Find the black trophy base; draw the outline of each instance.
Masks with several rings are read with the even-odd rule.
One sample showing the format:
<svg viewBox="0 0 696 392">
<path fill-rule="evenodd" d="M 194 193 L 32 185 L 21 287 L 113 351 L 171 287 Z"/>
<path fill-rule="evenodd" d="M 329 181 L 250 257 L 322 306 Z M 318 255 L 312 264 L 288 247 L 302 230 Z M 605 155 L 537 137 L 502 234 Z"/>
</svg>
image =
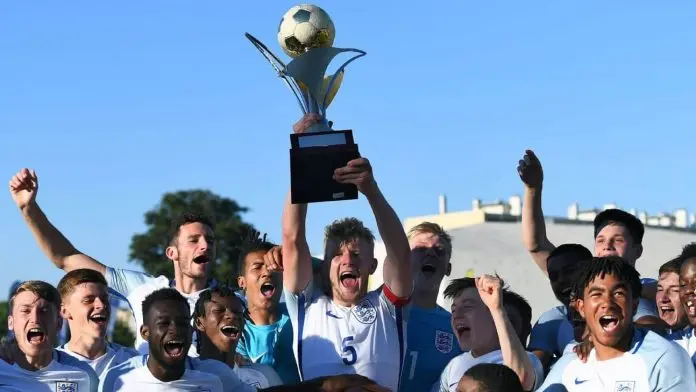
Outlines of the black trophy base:
<svg viewBox="0 0 696 392">
<path fill-rule="evenodd" d="M 333 179 L 334 172 L 337 168 L 344 167 L 350 161 L 360 157 L 358 147 L 353 141 L 352 130 L 330 131 L 291 135 L 290 165 L 291 185 L 291 203 L 300 204 L 357 199 L 358 194 L 357 186 L 350 184 L 340 184 Z"/>
</svg>

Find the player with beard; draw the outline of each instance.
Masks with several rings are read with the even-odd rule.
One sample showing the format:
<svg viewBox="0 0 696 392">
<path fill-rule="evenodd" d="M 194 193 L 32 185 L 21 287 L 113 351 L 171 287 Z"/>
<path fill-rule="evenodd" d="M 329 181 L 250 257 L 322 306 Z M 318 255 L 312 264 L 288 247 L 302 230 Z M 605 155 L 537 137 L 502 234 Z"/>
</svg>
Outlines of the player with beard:
<svg viewBox="0 0 696 392">
<path fill-rule="evenodd" d="M 575 340 L 573 317 L 574 313 L 570 311 L 571 293 L 575 276 L 583 263 L 592 260 L 592 254 L 587 248 L 578 244 L 563 244 L 551 252 L 548 258 L 547 267 L 548 275 L 554 295 L 562 304 L 542 313 L 532 329 L 528 346 L 529 350 L 534 352 L 541 361 L 545 369 L 548 369 L 551 363 L 562 355 L 567 345 Z M 584 324 L 578 327 L 584 329 Z"/>
<path fill-rule="evenodd" d="M 282 274 L 269 272 L 265 260 L 279 260 L 283 257 L 280 248 L 271 243 L 266 241 L 265 236 L 248 242 L 242 253 L 237 281 L 238 286 L 244 291 L 248 309 L 242 337 L 236 352 L 253 363 L 272 366 L 285 384 L 294 384 L 300 381 L 296 362 L 293 350 L 293 329 L 284 303 L 279 303 L 282 292 Z"/>
<path fill-rule="evenodd" d="M 213 224 L 204 216 L 191 213 L 182 214 L 173 224 L 165 254 L 173 264 L 175 280 L 171 281 L 165 276 L 154 277 L 146 273 L 107 266 L 80 251 L 50 222 L 37 203 L 38 178 L 35 172 L 27 169 L 23 169 L 11 179 L 9 187 L 13 198 L 44 254 L 59 268 L 67 272 L 77 269 L 92 269 L 104 275 L 112 294 L 116 295 L 128 302 L 133 311 L 136 326 L 138 330 L 143 323 L 141 307 L 144 298 L 155 290 L 167 287 L 175 287 L 188 301 L 192 310 L 201 292 L 217 283 L 208 279 L 209 270 L 215 259 L 215 238 Z M 136 338 L 136 348 L 142 353 L 148 352 L 145 342 L 139 334 Z M 196 355 L 194 344 L 191 354 Z"/>
<path fill-rule="evenodd" d="M 527 150 L 524 156 L 519 162 L 517 170 L 520 177 L 525 186 L 522 215 L 522 233 L 525 246 L 539 268 L 548 276 L 547 265 L 547 258 L 555 248 L 546 235 L 546 229 L 542 206 L 543 170 L 540 161 L 533 151 Z M 641 221 L 631 214 L 619 209 L 607 209 L 596 216 L 594 220 L 594 256 L 598 257 L 611 256 L 620 256 L 633 266 L 642 254 L 643 250 L 642 242 L 644 234 L 644 227 Z M 656 280 L 646 278 L 643 282 L 645 286 L 639 308 L 635 315 L 634 321 L 639 325 L 659 330 L 662 325 L 657 315 L 655 303 Z"/>
<path fill-rule="evenodd" d="M 452 316 L 451 323 L 461 350 L 465 352 L 451 360 L 442 373 L 439 384 L 434 385 L 432 390 L 442 392 L 455 392 L 459 382 L 468 370 L 478 364 L 485 363 L 504 364 L 513 370 L 526 390 L 533 390 L 543 381 L 544 373 L 542 364 L 534 354 L 526 351 L 522 342 L 526 342 L 531 326 L 531 308 L 527 301 L 518 294 L 508 290 L 498 276 L 485 275 L 477 278 L 462 278 L 451 281 L 445 290 L 445 298 L 452 299 Z"/>
<path fill-rule="evenodd" d="M 197 303 L 194 313 L 194 323 L 198 337 L 200 358 L 217 360 L 226 364 L 234 370 L 237 375 L 245 384 L 258 388 L 266 388 L 283 384 L 281 379 L 272 367 L 262 364 L 251 364 L 239 367 L 236 361 L 236 349 L 243 331 L 245 322 L 244 317 L 245 309 L 242 300 L 235 294 L 233 290 L 225 286 L 218 286 L 201 294 Z"/>
<path fill-rule="evenodd" d="M 13 331 L 15 341 L 7 343 L 3 358 L 0 362 L 0 385 L 24 391 L 33 391 L 50 390 L 61 391 L 76 390 L 97 392 L 99 380 L 93 370 L 87 365 L 68 355 L 54 349 L 62 320 L 59 313 L 60 297 L 56 289 L 48 283 L 41 281 L 25 281 L 15 289 L 9 301 L 8 330 Z"/>
<path fill-rule="evenodd" d="M 652 331 L 635 327 L 632 320 L 638 306 L 639 297 L 632 294 L 641 292 L 640 278 L 636 269 L 618 256 L 594 258 L 592 262 L 585 264 L 579 273 L 576 288 L 578 310 L 586 322 L 593 348 L 584 362 L 574 353 L 565 354 L 553 367 L 539 391 L 672 391 L 689 392 L 696 391 L 696 375 L 685 351 Z"/>
<path fill-rule="evenodd" d="M 660 267 L 656 297 L 656 301 L 660 318 L 666 324 L 668 333 L 673 333 L 678 332 L 684 329 L 689 325 L 685 310 L 680 297 L 680 272 L 684 259 L 681 255 L 676 258 L 667 262 Z"/>
<path fill-rule="evenodd" d="M 57 349 L 89 365 L 96 373 L 98 377 L 102 377 L 108 369 L 138 355 L 136 350 L 124 347 L 106 340 L 107 327 L 111 314 L 111 308 L 106 281 L 103 275 L 93 270 L 87 269 L 77 269 L 66 274 L 57 285 L 61 300 L 61 315 L 70 326 L 70 340 Z"/>
<path fill-rule="evenodd" d="M 374 235 L 356 218 L 348 218 L 334 222 L 326 228 L 324 258 L 322 265 L 323 282 L 313 282 L 312 260 L 306 238 L 305 227 L 307 204 L 291 204 L 289 194 L 286 200 L 283 215 L 282 265 L 269 265 L 272 271 L 284 268 L 283 278 L 284 294 L 294 331 L 294 348 L 301 379 L 305 380 L 323 376 L 341 374 L 361 374 L 392 390 L 398 390 L 405 347 L 404 327 L 407 320 L 404 310 L 413 289 L 409 244 L 398 216 L 386 200 L 374 179 L 370 163 L 365 157 L 349 161 L 346 166 L 335 170 L 334 179 L 339 183 L 355 185 L 360 193 L 366 197 L 373 211 L 378 229 L 386 248 L 386 256 L 383 267 L 383 288 L 367 293 L 368 278 L 376 271 L 377 261 L 374 256 Z M 301 133 L 320 120 L 319 116 L 309 114 L 294 126 L 295 133 Z"/>
<path fill-rule="evenodd" d="M 404 360 L 400 392 L 418 392 L 427 391 L 439 378 L 443 370 L 450 360 L 462 353 L 455 341 L 451 325 L 451 314 L 436 303 L 443 278 L 451 273 L 450 261 L 452 250 L 451 238 L 439 225 L 429 222 L 424 222 L 410 229 L 408 235 L 411 251 L 411 262 L 412 272 L 415 279 L 407 332 L 407 343 L 408 351 Z"/>
<path fill-rule="evenodd" d="M 142 304 L 143 318 L 144 322 L 140 329 L 140 335 L 148 344 L 149 354 L 135 357 L 109 370 L 100 385 L 100 391 L 131 391 L 135 392 L 152 391 L 198 391 L 221 392 L 249 392 L 254 390 L 251 386 L 244 384 L 229 366 L 219 361 L 210 359 L 205 360 L 189 357 L 187 353 L 192 342 L 191 313 L 188 302 L 176 289 L 165 288 L 154 291 L 146 297 Z"/>
</svg>

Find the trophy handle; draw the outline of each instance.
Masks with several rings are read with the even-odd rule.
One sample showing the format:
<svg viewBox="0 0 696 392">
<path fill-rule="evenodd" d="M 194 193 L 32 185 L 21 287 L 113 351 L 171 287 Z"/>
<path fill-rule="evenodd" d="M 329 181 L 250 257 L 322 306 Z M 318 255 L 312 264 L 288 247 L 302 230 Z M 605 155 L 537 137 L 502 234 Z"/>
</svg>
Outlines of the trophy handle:
<svg viewBox="0 0 696 392">
<path fill-rule="evenodd" d="M 344 73 L 346 66 L 355 60 L 366 55 L 366 52 L 358 49 L 345 49 L 345 51 L 353 52 L 358 54 L 352 57 L 340 66 L 334 74 L 330 80 L 326 89 L 326 93 L 323 98 L 323 101 L 321 106 L 322 110 L 321 115 L 325 120 L 326 114 L 326 110 L 328 106 L 327 99 L 328 101 L 329 93 L 333 86 L 335 81 L 340 74 Z"/>
<path fill-rule="evenodd" d="M 311 109 L 309 105 L 310 100 L 309 96 L 305 96 L 305 93 L 300 89 L 295 80 L 286 73 L 287 68 L 285 64 L 276 56 L 259 40 L 250 34 L 249 33 L 245 33 L 246 38 L 253 44 L 266 59 L 276 71 L 278 75 L 285 83 L 295 97 L 303 113 L 304 114 L 311 113 Z"/>
</svg>

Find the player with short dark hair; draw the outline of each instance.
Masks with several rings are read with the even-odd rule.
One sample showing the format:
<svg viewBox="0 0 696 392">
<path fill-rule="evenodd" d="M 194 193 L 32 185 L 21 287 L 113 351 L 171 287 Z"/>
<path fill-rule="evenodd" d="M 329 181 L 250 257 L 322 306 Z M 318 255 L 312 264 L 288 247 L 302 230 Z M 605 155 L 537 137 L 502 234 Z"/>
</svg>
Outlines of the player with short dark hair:
<svg viewBox="0 0 696 392">
<path fill-rule="evenodd" d="M 633 266 L 618 256 L 595 257 L 579 272 L 576 289 L 578 310 L 586 322 L 590 338 L 594 346 L 584 362 L 574 352 L 567 353 L 554 365 L 539 391 L 591 391 L 607 390 L 658 391 L 696 391 L 696 374 L 686 352 L 654 332 L 634 327 L 633 316 L 637 310 L 639 297 L 633 294 L 641 291 L 640 276 Z"/>
<path fill-rule="evenodd" d="M 467 370 L 459 382 L 455 392 L 524 392 L 518 376 L 509 367 L 499 364 L 483 363 L 474 366 Z"/>
<path fill-rule="evenodd" d="M 209 280 L 210 271 L 216 259 L 214 226 L 211 220 L 203 214 L 192 212 L 186 212 L 175 218 L 171 225 L 165 255 L 172 263 L 174 271 L 174 280 L 161 276 L 155 277 L 146 273 L 126 269 L 110 267 L 81 252 L 50 222 L 36 201 L 38 190 L 38 178 L 34 170 L 22 169 L 10 180 L 10 193 L 42 251 L 53 264 L 67 273 L 73 270 L 85 268 L 94 270 L 104 275 L 112 294 L 129 303 L 132 310 L 137 330 L 143 324 L 141 304 L 146 296 L 156 290 L 168 287 L 176 288 L 188 300 L 191 310 L 201 292 L 218 284 L 213 280 Z M 148 351 L 145 343 L 140 334 L 136 334 L 136 347 L 142 354 Z M 196 356 L 194 343 L 191 354 Z"/>
<path fill-rule="evenodd" d="M 149 354 L 134 357 L 109 370 L 101 381 L 100 390 L 105 391 L 127 390 L 132 391 L 143 391 L 155 388 L 159 391 L 197 391 L 206 390 L 212 392 L 251 392 L 254 388 L 243 383 L 231 368 L 219 361 L 210 359 L 204 360 L 187 356 L 192 340 L 191 313 L 187 299 L 176 290 L 171 288 L 163 288 L 150 293 L 142 303 L 143 318 L 144 322 L 140 329 L 141 336 L 148 344 Z"/>
<path fill-rule="evenodd" d="M 688 320 L 680 298 L 680 285 L 679 280 L 681 268 L 684 260 L 681 255 L 665 263 L 659 268 L 656 301 L 659 316 L 663 322 L 667 325 L 668 333 L 672 333 L 680 331 L 688 326 Z"/>
<path fill-rule="evenodd" d="M 8 330 L 13 331 L 14 341 L 5 342 L 4 356 L 0 362 L 0 384 L 27 392 L 47 389 L 59 391 L 74 389 L 97 392 L 99 381 L 94 371 L 86 364 L 72 357 L 54 349 L 58 332 L 62 323 L 59 312 L 61 301 L 58 291 L 51 285 L 42 281 L 23 281 L 13 292 L 9 300 L 9 314 L 7 318 Z"/>
<path fill-rule="evenodd" d="M 535 354 L 526 351 L 524 345 L 530 332 L 532 312 L 530 305 L 523 297 L 507 288 L 499 277 L 488 275 L 476 278 L 462 278 L 451 281 L 445 291 L 445 298 L 452 298 L 452 327 L 455 332 L 460 348 L 464 353 L 451 360 L 442 373 L 438 387 L 432 389 L 441 392 L 455 392 L 459 381 L 470 368 L 479 363 L 492 363 L 503 364 L 513 369 L 526 390 L 533 390 L 543 381 L 544 373 L 543 366 Z"/>
</svg>

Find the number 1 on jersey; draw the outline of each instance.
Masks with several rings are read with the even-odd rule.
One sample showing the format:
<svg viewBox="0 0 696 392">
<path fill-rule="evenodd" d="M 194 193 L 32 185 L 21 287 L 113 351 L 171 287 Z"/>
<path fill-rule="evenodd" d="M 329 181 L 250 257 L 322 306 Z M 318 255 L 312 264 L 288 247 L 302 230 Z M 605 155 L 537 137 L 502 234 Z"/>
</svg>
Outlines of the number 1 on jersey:
<svg viewBox="0 0 696 392">
<path fill-rule="evenodd" d="M 357 359 L 357 353 L 356 349 L 352 345 L 354 338 L 353 336 L 348 336 L 343 339 L 342 344 L 342 351 L 343 363 L 347 365 L 352 365 L 356 363 Z"/>
<path fill-rule="evenodd" d="M 416 365 L 418 357 L 418 351 L 410 351 L 409 353 L 411 357 L 411 365 L 409 375 L 409 380 L 413 380 L 415 373 Z"/>
</svg>

